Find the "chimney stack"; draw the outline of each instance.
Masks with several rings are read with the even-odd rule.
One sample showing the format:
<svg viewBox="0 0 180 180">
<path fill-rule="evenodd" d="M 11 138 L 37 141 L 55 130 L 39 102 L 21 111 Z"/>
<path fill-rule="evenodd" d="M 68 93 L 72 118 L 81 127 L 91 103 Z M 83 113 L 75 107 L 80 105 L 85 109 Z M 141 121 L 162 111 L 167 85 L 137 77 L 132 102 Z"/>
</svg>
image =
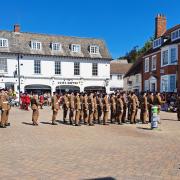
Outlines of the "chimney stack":
<svg viewBox="0 0 180 180">
<path fill-rule="evenodd" d="M 15 24 L 14 27 L 14 32 L 19 33 L 20 31 L 20 25 L 19 24 Z"/>
<path fill-rule="evenodd" d="M 166 31 L 166 26 L 167 22 L 166 17 L 162 14 L 158 14 L 155 19 L 155 38 L 158 38 L 163 35 Z"/>
</svg>

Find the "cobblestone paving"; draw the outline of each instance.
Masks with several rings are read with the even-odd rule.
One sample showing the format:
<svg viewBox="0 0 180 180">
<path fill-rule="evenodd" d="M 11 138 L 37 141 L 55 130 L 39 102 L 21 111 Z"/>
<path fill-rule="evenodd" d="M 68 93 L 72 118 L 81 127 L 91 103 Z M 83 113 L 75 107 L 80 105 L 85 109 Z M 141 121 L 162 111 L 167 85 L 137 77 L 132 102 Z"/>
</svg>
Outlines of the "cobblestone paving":
<svg viewBox="0 0 180 180">
<path fill-rule="evenodd" d="M 110 179 L 110 178 L 126 180 L 143 180 L 180 179 L 180 123 L 176 119 L 176 114 L 160 112 L 162 120 L 158 130 L 150 130 L 148 125 L 136 124 L 138 125 L 131 125 L 127 124 L 122 126 L 116 125 L 105 126 L 101 125 L 97 125 L 93 127 L 83 126 L 77 127 L 64 125 L 59 122 L 57 127 L 50 125 L 51 115 L 50 108 L 46 108 L 40 111 L 40 124 L 37 128 L 31 125 L 31 111 L 27 112 L 16 109 L 11 109 L 10 117 L 11 127 L 4 129 L 0 129 L 0 135 L 1 139 L 0 148 L 0 180 L 58 180 L 94 179 L 99 178 Z M 61 120 L 61 113 L 58 119 Z"/>
</svg>

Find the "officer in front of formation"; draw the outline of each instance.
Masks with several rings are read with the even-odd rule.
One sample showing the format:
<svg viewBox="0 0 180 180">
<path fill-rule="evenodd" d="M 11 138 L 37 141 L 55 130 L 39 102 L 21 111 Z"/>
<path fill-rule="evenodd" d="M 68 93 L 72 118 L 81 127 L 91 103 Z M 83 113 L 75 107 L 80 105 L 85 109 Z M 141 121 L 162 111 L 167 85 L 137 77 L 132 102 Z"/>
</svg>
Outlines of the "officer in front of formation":
<svg viewBox="0 0 180 180">
<path fill-rule="evenodd" d="M 0 103 L 1 117 L 0 128 L 7 128 L 5 127 L 10 126 L 10 122 L 9 124 L 8 120 L 10 109 L 9 98 L 7 93 L 6 93 L 4 89 L 3 88 L 0 92 Z"/>
<path fill-rule="evenodd" d="M 31 99 L 31 103 L 32 115 L 32 121 L 34 126 L 38 126 L 39 111 L 39 106 L 41 105 L 38 99 L 38 95 L 35 93 L 34 93 Z"/>
<path fill-rule="evenodd" d="M 140 119 L 141 119 L 143 124 L 147 124 L 148 110 L 148 103 L 147 96 L 145 92 L 143 92 L 141 93 L 140 102 L 140 111 L 141 109 L 140 114 Z"/>
<path fill-rule="evenodd" d="M 66 124 L 67 123 L 66 120 L 69 107 L 69 102 L 68 98 L 69 98 L 67 93 L 65 93 L 62 100 L 63 104 L 62 109 L 63 107 L 63 123 Z"/>
<path fill-rule="evenodd" d="M 52 125 L 57 125 L 56 121 L 55 123 L 57 116 L 58 112 L 60 109 L 60 96 L 55 92 L 53 93 L 52 102 L 52 109 L 53 113 L 52 118 Z"/>
</svg>

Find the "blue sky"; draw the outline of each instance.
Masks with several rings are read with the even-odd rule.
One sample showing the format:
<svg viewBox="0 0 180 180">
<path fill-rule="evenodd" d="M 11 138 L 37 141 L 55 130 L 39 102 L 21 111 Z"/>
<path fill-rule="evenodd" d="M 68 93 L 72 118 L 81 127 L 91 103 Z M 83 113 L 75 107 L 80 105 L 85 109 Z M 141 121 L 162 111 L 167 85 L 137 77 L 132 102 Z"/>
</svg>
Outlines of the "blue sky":
<svg viewBox="0 0 180 180">
<path fill-rule="evenodd" d="M 101 38 L 105 40 L 113 58 L 123 55 L 133 47 L 137 45 L 141 47 L 145 41 L 149 39 L 154 33 L 154 19 L 158 12 L 166 15 L 168 22 L 168 27 L 171 27 L 177 24 L 180 24 L 180 0 L 7 0 L 5 1 L 1 1 L 0 26 L 0 30 L 12 30 L 15 23 L 20 23 L 22 32 L 32 32 L 76 36 Z"/>
</svg>

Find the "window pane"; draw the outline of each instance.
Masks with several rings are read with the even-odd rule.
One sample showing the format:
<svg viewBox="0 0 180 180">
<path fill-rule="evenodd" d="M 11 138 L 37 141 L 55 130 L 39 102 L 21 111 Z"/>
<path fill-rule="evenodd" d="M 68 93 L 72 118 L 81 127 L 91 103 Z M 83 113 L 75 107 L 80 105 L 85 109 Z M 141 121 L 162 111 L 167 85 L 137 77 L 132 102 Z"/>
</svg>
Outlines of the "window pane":
<svg viewBox="0 0 180 180">
<path fill-rule="evenodd" d="M 61 74 L 61 62 L 59 61 L 55 61 L 55 74 Z"/>
<path fill-rule="evenodd" d="M 172 48 L 171 51 L 171 63 L 176 63 L 177 62 L 176 53 L 176 48 Z"/>
<path fill-rule="evenodd" d="M 173 74 L 173 76 L 170 76 L 170 91 L 173 92 L 175 91 L 176 87 L 176 78 Z"/>
<path fill-rule="evenodd" d="M 97 63 L 93 63 L 92 66 L 92 74 L 93 76 L 97 76 L 98 74 L 98 64 Z"/>
<path fill-rule="evenodd" d="M 7 59 L 1 58 L 0 59 L 0 71 L 7 72 Z"/>
<path fill-rule="evenodd" d="M 161 87 L 162 91 L 167 92 L 168 90 L 168 76 L 163 76 L 161 79 Z"/>
<path fill-rule="evenodd" d="M 163 52 L 162 56 L 163 64 L 163 65 L 167 65 L 168 63 L 168 50 L 164 51 Z"/>
<path fill-rule="evenodd" d="M 152 61 L 151 68 L 152 70 L 156 70 L 156 56 L 154 56 L 153 58 L 152 56 Z"/>
<path fill-rule="evenodd" d="M 75 62 L 74 65 L 74 75 L 80 75 L 80 63 L 79 62 Z"/>
<path fill-rule="evenodd" d="M 34 73 L 36 74 L 40 74 L 41 72 L 41 61 L 39 60 L 35 60 L 34 63 Z"/>
</svg>

